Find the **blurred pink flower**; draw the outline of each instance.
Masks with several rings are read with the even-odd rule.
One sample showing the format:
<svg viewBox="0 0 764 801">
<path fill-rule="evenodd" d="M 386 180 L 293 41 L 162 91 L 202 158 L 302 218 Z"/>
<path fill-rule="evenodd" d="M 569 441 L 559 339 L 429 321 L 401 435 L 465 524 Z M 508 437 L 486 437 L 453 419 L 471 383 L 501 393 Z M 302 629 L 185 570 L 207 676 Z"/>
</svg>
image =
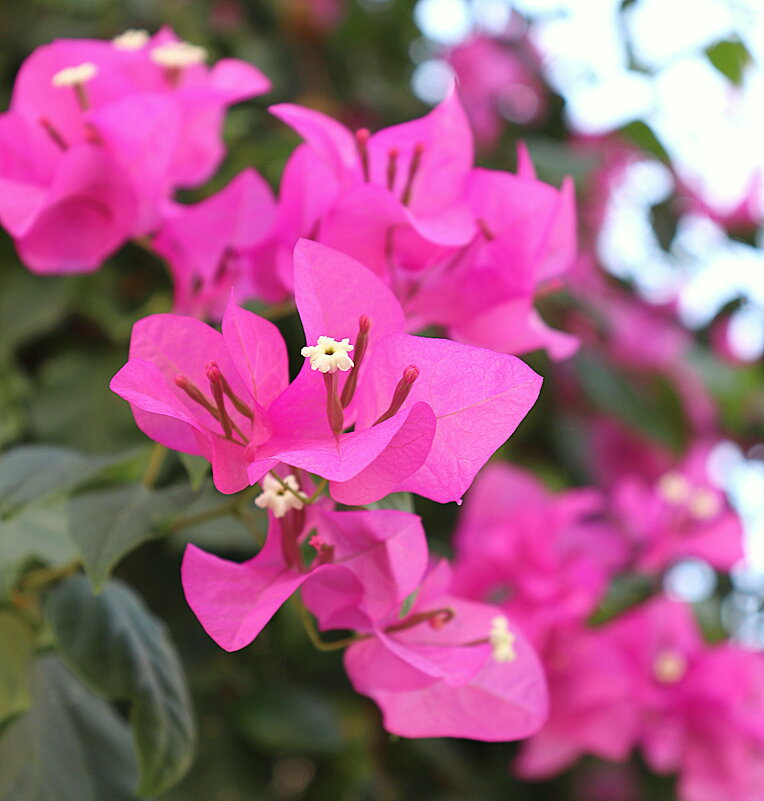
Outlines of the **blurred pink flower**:
<svg viewBox="0 0 764 801">
<path fill-rule="evenodd" d="M 127 238 L 148 234 L 158 226 L 165 205 L 176 188 L 197 186 L 211 175 L 225 154 L 221 134 L 224 111 L 231 104 L 268 90 L 270 83 L 258 70 L 243 62 L 226 58 L 208 69 L 205 49 L 179 41 L 170 30 L 164 29 L 151 38 L 144 31 L 129 31 L 111 41 L 61 39 L 37 49 L 20 68 L 2 131 L 4 149 L 24 156 L 0 160 L 0 220 L 16 240 L 29 267 L 39 272 L 72 272 L 92 270 Z M 67 224 L 78 236 L 66 235 Z"/>
<path fill-rule="evenodd" d="M 493 145 L 508 122 L 528 126 L 539 123 L 548 112 L 548 91 L 541 80 L 538 56 L 524 39 L 509 40 L 479 34 L 442 55 L 450 64 L 456 76 L 459 93 L 479 144 L 486 146 Z"/>
</svg>

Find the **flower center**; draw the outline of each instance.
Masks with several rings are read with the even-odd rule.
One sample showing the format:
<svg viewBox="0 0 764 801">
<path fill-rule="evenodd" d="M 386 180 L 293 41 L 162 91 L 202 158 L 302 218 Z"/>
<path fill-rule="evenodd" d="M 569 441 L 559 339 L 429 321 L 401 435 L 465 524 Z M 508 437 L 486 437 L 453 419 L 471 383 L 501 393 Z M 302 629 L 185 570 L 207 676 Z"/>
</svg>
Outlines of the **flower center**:
<svg viewBox="0 0 764 801">
<path fill-rule="evenodd" d="M 194 45 L 185 41 L 163 43 L 152 49 L 150 56 L 155 63 L 161 66 L 172 69 L 181 69 L 204 63 L 207 59 L 208 53 L 204 47 Z"/>
<path fill-rule="evenodd" d="M 89 98 L 85 89 L 85 84 L 94 78 L 98 72 L 98 66 L 91 62 L 86 62 L 78 65 L 67 67 L 59 71 L 52 76 L 51 81 L 52 85 L 57 88 L 73 88 L 76 98 L 81 110 L 85 111 L 90 108 Z"/>
<path fill-rule="evenodd" d="M 270 509 L 276 518 L 281 518 L 292 509 L 301 510 L 304 505 L 299 496 L 300 492 L 299 484 L 295 476 L 290 474 L 280 480 L 269 474 L 263 478 L 262 483 L 263 492 L 255 498 L 254 504 L 262 509 Z"/>
<path fill-rule="evenodd" d="M 516 638 L 514 634 L 509 630 L 508 619 L 502 615 L 498 615 L 492 619 L 489 634 L 489 642 L 492 648 L 492 655 L 496 662 L 509 662 L 515 660 L 517 656 L 514 646 Z"/>
<path fill-rule="evenodd" d="M 141 29 L 129 29 L 112 39 L 112 45 L 115 49 L 127 51 L 136 51 L 142 49 L 148 41 L 150 37 L 148 31 Z"/>
<path fill-rule="evenodd" d="M 685 675 L 687 668 L 687 661 L 684 655 L 676 649 L 665 649 L 658 652 L 653 663 L 653 672 L 655 677 L 660 683 L 667 684 L 672 684 L 678 682 Z"/>
<path fill-rule="evenodd" d="M 322 373 L 334 373 L 339 370 L 345 372 L 354 367 L 353 361 L 348 355 L 349 351 L 353 350 L 354 346 L 349 343 L 349 337 L 338 342 L 334 338 L 320 335 L 316 345 L 303 347 L 301 351 L 301 355 L 310 359 L 311 369 L 320 371 Z"/>
</svg>

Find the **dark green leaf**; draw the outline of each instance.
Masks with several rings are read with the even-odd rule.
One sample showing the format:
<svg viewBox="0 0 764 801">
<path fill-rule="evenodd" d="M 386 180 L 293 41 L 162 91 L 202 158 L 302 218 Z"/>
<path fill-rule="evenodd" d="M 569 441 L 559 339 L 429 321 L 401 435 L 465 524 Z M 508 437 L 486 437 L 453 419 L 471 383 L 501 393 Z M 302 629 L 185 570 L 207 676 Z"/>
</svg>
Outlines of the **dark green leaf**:
<svg viewBox="0 0 764 801">
<path fill-rule="evenodd" d="M 69 491 L 91 480 L 106 468 L 127 458 L 126 454 L 95 456 L 86 456 L 68 448 L 46 445 L 30 445 L 17 448 L 3 455 L 0 461 L 0 510 L 9 510 L 33 501 L 38 502 L 53 493 Z"/>
<path fill-rule="evenodd" d="M 30 703 L 28 668 L 32 660 L 34 649 L 34 632 L 22 617 L 11 611 L 0 610 L 0 725 L 9 718 L 26 710 Z"/>
<path fill-rule="evenodd" d="M 23 567 L 31 562 L 40 562 L 49 566 L 61 565 L 76 558 L 77 553 L 67 534 L 67 521 L 65 504 L 60 501 L 39 506 L 28 506 L 9 520 L 4 521 L 0 520 L 0 585 L 7 587 L 14 583 Z"/>
<path fill-rule="evenodd" d="M 162 623 L 155 618 L 127 585 L 117 581 L 109 582 L 100 595 L 94 595 L 86 578 L 80 575 L 71 577 L 55 586 L 46 598 L 45 612 L 61 654 L 93 687 L 113 700 L 125 700 L 131 703 L 130 719 L 141 775 L 139 794 L 150 795 L 158 793 L 178 781 L 190 765 L 195 741 L 195 727 L 182 668 Z"/>
<path fill-rule="evenodd" d="M 84 567 L 95 589 L 100 589 L 113 568 L 121 558 L 142 543 L 161 534 L 161 521 L 167 517 L 186 508 L 193 500 L 193 493 L 187 485 L 155 491 L 140 485 L 129 484 L 91 492 L 71 498 L 68 504 L 68 516 L 70 536 L 81 555 Z"/>
<path fill-rule="evenodd" d="M 39 660 L 34 678 L 35 702 L 30 711 L 10 725 L 0 740 L 0 801 L 136 801 L 132 790 L 137 778 L 137 770 L 127 727 L 106 703 L 77 682 L 56 656 L 50 655 Z"/>
</svg>

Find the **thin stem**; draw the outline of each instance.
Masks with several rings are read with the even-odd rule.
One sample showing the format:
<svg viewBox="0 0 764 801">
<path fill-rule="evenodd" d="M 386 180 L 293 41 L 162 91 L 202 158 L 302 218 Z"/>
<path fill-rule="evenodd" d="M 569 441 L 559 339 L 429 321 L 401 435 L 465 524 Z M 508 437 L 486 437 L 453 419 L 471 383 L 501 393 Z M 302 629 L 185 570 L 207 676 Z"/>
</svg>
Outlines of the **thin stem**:
<svg viewBox="0 0 764 801">
<path fill-rule="evenodd" d="M 23 592 L 31 592 L 39 589 L 46 585 L 70 576 L 79 570 L 80 566 L 80 559 L 75 559 L 65 564 L 57 567 L 51 567 L 39 568 L 28 573 L 20 583 L 20 590 Z"/>
<path fill-rule="evenodd" d="M 142 485 L 148 489 L 153 488 L 159 476 L 167 452 L 167 448 L 159 443 L 154 443 L 150 457 L 141 480 Z"/>
<path fill-rule="evenodd" d="M 295 490 L 288 484 L 272 469 L 269 474 L 272 476 L 278 481 L 282 488 L 291 494 L 303 504 L 309 504 L 310 502 L 308 498 L 302 493 Z"/>
<path fill-rule="evenodd" d="M 311 505 L 317 501 L 322 494 L 326 487 L 328 483 L 326 479 L 322 479 L 311 496 L 305 501 L 305 505 Z"/>
<path fill-rule="evenodd" d="M 358 635 L 354 635 L 330 642 L 323 641 L 315 625 L 314 619 L 297 595 L 293 595 L 291 601 L 298 613 L 305 630 L 313 646 L 318 650 L 324 652 L 329 652 L 343 649 L 353 642 L 363 638 Z"/>
</svg>

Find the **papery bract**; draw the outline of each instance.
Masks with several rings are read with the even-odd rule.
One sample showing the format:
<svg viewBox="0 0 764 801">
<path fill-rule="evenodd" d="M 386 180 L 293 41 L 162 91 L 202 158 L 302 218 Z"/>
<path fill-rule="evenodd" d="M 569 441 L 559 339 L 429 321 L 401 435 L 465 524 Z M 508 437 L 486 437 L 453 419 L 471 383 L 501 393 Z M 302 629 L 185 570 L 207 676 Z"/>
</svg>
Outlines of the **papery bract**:
<svg viewBox="0 0 764 801">
<path fill-rule="evenodd" d="M 182 565 L 182 579 L 187 601 L 209 635 L 223 648 L 230 651 L 241 649 L 255 638 L 277 610 L 296 590 L 307 583 L 317 583 L 319 604 L 324 615 L 336 622 L 334 627 L 342 627 L 364 615 L 375 617 L 392 603 L 400 604 L 418 585 L 426 567 L 427 553 L 425 537 L 418 517 L 404 512 L 389 510 L 335 512 L 311 508 L 299 530 L 290 530 L 298 516 L 292 511 L 281 522 L 271 515 L 267 540 L 263 548 L 253 559 L 240 564 L 219 558 L 192 545 L 187 548 Z M 298 558 L 300 542 L 314 526 L 319 542 L 313 562 L 308 566 L 289 557 Z"/>
<path fill-rule="evenodd" d="M 543 672 L 534 651 L 522 634 L 509 623 L 512 651 L 509 659 L 498 659 L 489 637 L 499 611 L 496 607 L 463 600 L 448 594 L 448 568 L 442 562 L 427 578 L 407 616 L 402 619 L 394 609 L 385 617 L 355 628 L 367 638 L 350 645 L 345 653 L 345 667 L 356 690 L 371 697 L 382 709 L 386 730 L 403 737 L 464 737 L 487 741 L 501 741 L 523 738 L 538 730 L 547 714 L 547 692 Z"/>
</svg>

